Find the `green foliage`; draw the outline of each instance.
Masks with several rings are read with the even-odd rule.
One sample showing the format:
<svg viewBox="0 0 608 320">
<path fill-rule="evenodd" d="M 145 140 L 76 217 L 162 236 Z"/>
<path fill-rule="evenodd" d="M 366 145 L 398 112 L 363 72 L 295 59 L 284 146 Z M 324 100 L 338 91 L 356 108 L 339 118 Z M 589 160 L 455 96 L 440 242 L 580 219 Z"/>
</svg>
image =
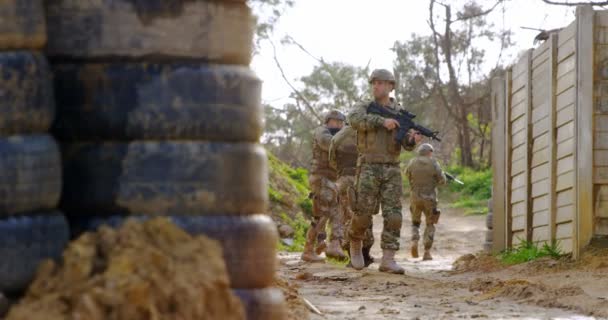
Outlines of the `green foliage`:
<svg viewBox="0 0 608 320">
<path fill-rule="evenodd" d="M 521 240 L 520 244 L 516 247 L 510 250 L 503 252 L 500 256 L 502 263 L 509 265 L 522 263 L 534 260 L 543 257 L 550 257 L 554 259 L 560 258 L 563 254 L 559 246 L 559 241 L 555 244 L 549 244 L 545 243 L 541 248 L 538 244 L 531 242 Z"/>
<path fill-rule="evenodd" d="M 307 197 L 302 199 L 297 203 L 302 210 L 305 216 L 310 217 L 312 217 L 312 206 L 313 208 L 312 200 Z"/>
<path fill-rule="evenodd" d="M 282 251 L 295 252 L 299 252 L 303 251 L 306 240 L 306 233 L 309 227 L 309 222 L 304 218 L 302 214 L 296 215 L 295 219 L 291 219 L 286 213 L 282 213 L 281 218 L 283 222 L 291 226 L 294 230 L 293 244 L 291 246 L 287 246 L 279 241 L 278 246 L 278 250 Z"/>
<path fill-rule="evenodd" d="M 486 214 L 488 211 L 487 204 L 487 200 L 491 198 L 492 180 L 492 168 L 481 170 L 475 170 L 456 165 L 452 165 L 444 170 L 455 176 L 465 184 L 461 185 L 453 182 L 448 182 L 448 190 L 451 194 L 451 197 L 455 197 L 451 207 L 456 208 L 465 208 L 465 215 L 476 214 Z"/>
<path fill-rule="evenodd" d="M 278 191 L 269 186 L 268 189 L 269 198 L 271 201 L 280 202 L 283 200 L 283 195 Z"/>
<path fill-rule="evenodd" d="M 326 258 L 326 260 L 329 264 L 337 266 L 344 267 L 349 263 L 349 260 L 340 260 L 333 258 L 330 257 Z"/>
</svg>

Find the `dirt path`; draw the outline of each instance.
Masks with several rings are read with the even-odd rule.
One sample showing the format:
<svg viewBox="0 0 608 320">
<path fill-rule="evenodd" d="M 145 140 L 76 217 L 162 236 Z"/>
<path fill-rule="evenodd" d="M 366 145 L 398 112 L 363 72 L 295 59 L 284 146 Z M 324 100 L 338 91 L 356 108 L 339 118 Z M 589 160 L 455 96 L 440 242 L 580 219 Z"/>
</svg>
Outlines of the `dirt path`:
<svg viewBox="0 0 608 320">
<path fill-rule="evenodd" d="M 448 211 L 443 213 L 436 232 L 436 243 L 433 253 L 434 261 L 425 262 L 406 256 L 410 231 L 409 212 L 405 211 L 401 242 L 402 248 L 397 255 L 398 262 L 407 269 L 405 275 L 389 275 L 377 271 L 377 262 L 361 272 L 331 263 L 319 264 L 309 264 L 300 262 L 298 253 L 280 253 L 281 276 L 298 285 L 300 294 L 311 302 L 323 312 L 323 316 L 311 314 L 311 319 L 450 319 L 458 318 L 517 319 L 594 319 L 559 309 L 553 309 L 518 303 L 508 299 L 496 299 L 481 301 L 474 297 L 479 294 L 469 291 L 470 283 L 480 275 L 451 275 L 449 271 L 455 259 L 465 254 L 480 251 L 484 240 L 485 228 L 485 217 L 479 216 L 465 217 L 457 211 Z M 381 216 L 374 218 L 374 231 L 378 240 L 381 230 Z M 380 258 L 381 252 L 377 241 L 372 251 L 374 256 Z"/>
</svg>

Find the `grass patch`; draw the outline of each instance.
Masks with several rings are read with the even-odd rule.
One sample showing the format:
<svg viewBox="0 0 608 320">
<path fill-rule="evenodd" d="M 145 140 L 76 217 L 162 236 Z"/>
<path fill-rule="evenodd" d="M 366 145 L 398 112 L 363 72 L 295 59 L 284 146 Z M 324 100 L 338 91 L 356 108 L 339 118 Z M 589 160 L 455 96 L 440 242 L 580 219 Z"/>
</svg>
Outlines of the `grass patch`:
<svg viewBox="0 0 608 320">
<path fill-rule="evenodd" d="M 343 267 L 345 267 L 349 262 L 349 260 L 348 259 L 344 260 L 339 260 L 334 258 L 328 257 L 326 258 L 326 262 L 332 265 Z"/>
<path fill-rule="evenodd" d="M 535 243 L 526 241 L 522 241 L 518 246 L 510 250 L 508 250 L 499 255 L 499 257 L 502 263 L 508 265 L 512 265 L 532 261 L 539 258 L 546 257 L 550 257 L 554 259 L 557 259 L 563 255 L 562 251 L 559 247 L 559 242 L 551 245 L 546 243 L 541 246 Z"/>
<path fill-rule="evenodd" d="M 459 166 L 449 166 L 446 171 L 458 177 L 465 185 L 461 185 L 453 182 L 448 182 L 447 187 L 440 191 L 441 199 L 450 199 L 452 200 L 448 207 L 464 209 L 464 215 L 483 215 L 488 213 L 487 200 L 491 199 L 492 179 L 492 172 L 491 168 L 478 171 L 472 169 Z"/>
<path fill-rule="evenodd" d="M 293 244 L 290 246 L 283 244 L 280 239 L 278 245 L 278 250 L 282 251 L 295 252 L 301 252 L 304 250 L 304 246 L 306 242 L 306 233 L 309 227 L 309 222 L 304 218 L 302 214 L 298 214 L 294 219 L 290 218 L 286 213 L 281 213 L 281 218 L 284 222 L 293 228 L 294 230 Z"/>
</svg>

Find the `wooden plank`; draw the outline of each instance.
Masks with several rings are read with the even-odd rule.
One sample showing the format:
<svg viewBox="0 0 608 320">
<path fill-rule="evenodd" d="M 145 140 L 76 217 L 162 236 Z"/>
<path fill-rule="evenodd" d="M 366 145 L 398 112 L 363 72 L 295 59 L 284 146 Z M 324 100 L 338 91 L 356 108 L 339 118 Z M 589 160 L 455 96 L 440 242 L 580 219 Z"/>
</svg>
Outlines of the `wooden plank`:
<svg viewBox="0 0 608 320">
<path fill-rule="evenodd" d="M 532 161 L 531 146 L 533 140 L 532 115 L 532 64 L 532 50 L 528 50 L 527 59 L 527 68 L 528 80 L 526 87 L 528 93 L 526 115 L 528 126 L 526 131 L 527 131 L 526 145 L 528 146 L 526 154 L 526 161 L 527 165 L 525 169 L 525 176 L 528 177 L 528 181 L 526 185 L 526 201 L 528 205 L 526 207 L 526 225 L 525 223 L 526 237 L 527 241 L 531 241 L 532 237 L 532 222 L 533 218 L 531 202 L 532 202 L 533 191 L 531 187 L 531 177 L 530 170 Z"/>
<path fill-rule="evenodd" d="M 546 80 L 548 71 L 549 70 L 549 66 L 546 60 L 533 67 L 532 71 L 533 89 L 534 90 L 542 88 L 543 85 Z"/>
<path fill-rule="evenodd" d="M 562 223 L 566 222 L 571 221 L 574 219 L 575 213 L 574 205 L 569 205 L 567 206 L 561 207 L 557 207 L 556 218 L 555 223 Z"/>
<path fill-rule="evenodd" d="M 516 246 L 525 241 L 526 241 L 526 235 L 525 230 L 521 230 L 519 231 L 513 232 L 512 236 L 513 238 L 512 243 L 513 241 L 513 246 Z"/>
<path fill-rule="evenodd" d="M 517 77 L 512 79 L 512 89 L 511 93 L 512 97 L 511 101 L 511 105 L 514 105 L 520 102 L 521 102 L 521 97 L 520 100 L 512 99 L 517 96 L 516 95 L 522 91 L 525 91 L 526 78 L 527 78 L 526 74 L 522 74 Z M 525 94 L 523 97 L 525 98 Z"/>
<path fill-rule="evenodd" d="M 608 132 L 608 114 L 595 114 L 595 130 L 601 132 Z"/>
<path fill-rule="evenodd" d="M 526 210 L 526 203 L 524 202 L 517 202 L 519 203 L 515 203 L 512 205 L 512 209 L 511 216 L 523 216 Z"/>
<path fill-rule="evenodd" d="M 544 180 L 549 178 L 550 168 L 548 163 L 543 164 L 543 165 L 536 167 L 531 170 L 531 182 L 537 182 L 541 180 Z"/>
<path fill-rule="evenodd" d="M 561 191 L 570 188 L 574 187 L 575 177 L 575 171 L 571 171 L 564 174 L 560 175 L 557 176 L 556 185 L 556 191 Z"/>
<path fill-rule="evenodd" d="M 533 52 L 533 65 L 537 65 L 539 61 L 543 61 L 549 58 L 549 51 L 550 47 L 548 41 L 547 41 L 538 46 Z"/>
<path fill-rule="evenodd" d="M 562 77 L 558 78 L 557 83 L 557 93 L 559 94 L 576 85 L 576 73 L 573 71 L 571 71 L 562 76 Z"/>
<path fill-rule="evenodd" d="M 515 230 L 525 230 L 526 226 L 526 217 L 523 215 L 519 215 L 521 216 L 514 216 L 513 219 L 513 225 L 512 229 Z"/>
<path fill-rule="evenodd" d="M 566 123 L 574 120 L 575 116 L 575 107 L 573 103 L 572 103 L 561 110 L 557 112 L 556 126 L 561 126 Z"/>
<path fill-rule="evenodd" d="M 512 157 L 513 161 L 520 160 L 518 159 L 522 159 L 525 157 L 526 147 L 525 145 L 521 145 L 512 150 Z"/>
<path fill-rule="evenodd" d="M 548 209 L 540 211 L 534 213 L 533 223 L 534 227 L 538 227 L 544 225 L 549 226 L 549 211 Z"/>
<path fill-rule="evenodd" d="M 608 149 L 608 132 L 596 132 L 598 131 L 594 132 L 594 148 L 597 149 Z"/>
<path fill-rule="evenodd" d="M 569 57 L 575 54 L 576 41 L 574 40 L 577 40 L 573 38 L 569 40 L 568 40 L 559 46 L 558 51 L 558 62 L 561 62 L 560 63 Z"/>
<path fill-rule="evenodd" d="M 506 130 L 505 126 L 507 105 L 506 94 L 506 83 L 504 78 L 494 78 L 492 81 L 492 97 L 491 101 L 492 117 L 492 140 L 496 147 L 492 148 L 492 167 L 493 173 L 492 190 L 493 205 L 492 209 L 493 215 L 493 229 L 494 231 L 492 249 L 492 253 L 498 253 L 506 249 L 506 197 L 505 192 L 507 185 L 505 180 L 506 174 L 506 155 L 509 153 L 505 150 L 508 146 L 506 143 Z"/>
<path fill-rule="evenodd" d="M 512 108 L 524 102 L 524 101 L 527 97 L 527 94 L 525 88 L 525 84 L 524 82 L 524 86 L 522 86 L 520 90 L 513 92 L 512 97 L 512 104 L 511 106 Z"/>
<path fill-rule="evenodd" d="M 532 211 L 536 213 L 540 211 L 544 211 L 549 209 L 550 205 L 549 200 L 549 195 L 544 195 L 533 199 L 532 204 L 533 208 Z"/>
<path fill-rule="evenodd" d="M 573 38 L 576 32 L 576 22 L 572 22 L 572 23 L 563 29 L 558 33 L 558 40 L 559 38 L 558 46 L 560 46 L 565 42 Z"/>
<path fill-rule="evenodd" d="M 537 152 L 548 147 L 549 145 L 549 136 L 552 134 L 549 132 L 535 138 L 533 142 L 532 152 Z"/>
<path fill-rule="evenodd" d="M 594 160 L 594 166 L 608 166 L 608 150 L 594 150 L 594 156 L 593 154 Z"/>
<path fill-rule="evenodd" d="M 541 87 L 537 88 L 535 88 L 533 93 L 532 100 L 532 109 L 545 108 L 547 108 L 548 104 L 550 100 L 549 92 L 550 88 L 549 89 L 547 85 L 541 84 Z"/>
<path fill-rule="evenodd" d="M 595 217 L 598 218 L 608 218 L 608 201 L 604 201 L 597 201 L 595 209 Z"/>
<path fill-rule="evenodd" d="M 557 71 L 557 75 L 558 79 L 565 75 L 569 72 L 573 72 L 575 70 L 576 64 L 576 60 L 574 54 L 558 64 Z"/>
<path fill-rule="evenodd" d="M 606 29 L 607 26 L 608 28 L 608 12 L 607 12 L 603 10 L 600 10 L 596 11 L 596 28 L 599 29 Z M 603 39 L 601 37 L 595 39 L 599 42 L 607 43 L 608 41 L 604 41 L 600 40 Z"/>
<path fill-rule="evenodd" d="M 537 227 L 533 229 L 533 240 L 534 242 L 545 241 L 550 241 L 550 229 L 548 225 L 547 226 Z"/>
<path fill-rule="evenodd" d="M 536 167 L 548 163 L 550 156 L 549 151 L 548 149 L 544 149 L 534 153 L 533 152 L 531 166 L 533 172 Z M 546 171 L 548 172 L 548 166 Z M 534 180 L 534 177 L 531 178 Z"/>
<path fill-rule="evenodd" d="M 521 117 L 514 121 L 513 121 L 511 125 L 511 129 L 513 133 L 517 133 L 522 131 L 525 130 L 527 125 L 525 117 Z"/>
<path fill-rule="evenodd" d="M 510 117 L 511 115 L 511 121 L 514 121 L 525 114 L 526 109 L 526 105 L 525 102 L 522 102 L 511 108 L 511 112 Z"/>
<path fill-rule="evenodd" d="M 522 173 L 512 177 L 511 188 L 514 190 L 521 187 L 524 187 L 527 180 L 527 176 L 526 178 L 523 173 Z"/>
<path fill-rule="evenodd" d="M 511 193 L 511 203 L 514 204 L 518 202 L 526 201 L 527 197 L 527 190 L 526 186 L 524 186 L 522 187 L 513 189 Z"/>
<path fill-rule="evenodd" d="M 512 137 L 511 142 L 513 147 L 517 147 L 521 145 L 525 145 L 527 142 L 527 130 L 522 130 L 522 131 L 515 133 Z"/>
<path fill-rule="evenodd" d="M 575 169 L 574 161 L 574 157 L 575 156 L 572 155 L 562 158 L 557 161 L 556 172 L 559 176 L 567 172 L 572 171 Z"/>
<path fill-rule="evenodd" d="M 523 172 L 525 172 L 528 165 L 525 158 L 522 158 L 522 159 L 512 162 L 511 168 L 511 172 L 512 176 L 514 176 Z"/>
<path fill-rule="evenodd" d="M 536 123 L 548 117 L 550 109 L 550 99 L 543 104 L 543 105 L 533 109 L 532 114 L 532 119 L 533 123 Z"/>
<path fill-rule="evenodd" d="M 593 234 L 593 209 L 592 205 L 593 199 L 593 160 L 591 156 L 593 151 L 593 113 L 594 59 L 594 11 L 592 6 L 579 6 L 576 10 L 576 17 L 577 29 L 576 33 L 577 41 L 576 53 L 577 59 L 577 109 L 576 132 L 577 136 L 576 147 L 576 175 L 573 180 L 577 181 L 576 190 L 576 215 L 574 229 L 573 258 L 578 259 L 582 251 L 591 241 Z"/>
<path fill-rule="evenodd" d="M 557 128 L 557 132 L 556 143 L 560 143 L 566 140 L 573 138 L 575 134 L 575 127 L 574 122 L 569 122 L 562 126 Z"/>
<path fill-rule="evenodd" d="M 557 105 L 557 66 L 558 34 L 552 34 L 547 42 L 550 43 L 550 63 L 549 80 L 551 84 L 550 97 L 551 97 L 550 102 L 549 122 L 551 130 L 549 130 L 548 141 L 549 164 L 549 192 L 547 196 L 548 207 L 547 214 L 547 223 L 549 227 L 549 239 L 554 243 L 556 231 L 556 181 L 556 165 L 557 159 L 556 154 L 557 150 L 556 143 L 556 127 L 557 115 L 556 111 Z"/>
<path fill-rule="evenodd" d="M 513 67 L 513 79 L 515 79 L 522 74 L 528 72 L 528 70 L 530 59 L 530 53 L 533 49 L 528 49 L 525 55 L 522 55 L 522 57 Z M 516 88 L 515 86 L 514 84 L 514 88 Z"/>
<path fill-rule="evenodd" d="M 548 180 L 542 180 L 540 181 L 532 184 L 531 192 L 531 196 L 533 197 L 537 197 L 548 194 L 549 192 L 549 184 Z"/>
<path fill-rule="evenodd" d="M 532 128 L 532 138 L 535 138 L 549 131 L 549 121 L 546 121 L 549 119 L 544 119 L 544 121 L 540 121 L 534 124 Z"/>
<path fill-rule="evenodd" d="M 573 191 L 572 189 L 569 189 L 556 193 L 556 205 L 557 207 L 561 207 L 574 204 L 575 200 L 575 196 Z"/>
<path fill-rule="evenodd" d="M 602 218 L 598 218 L 597 220 L 596 218 L 596 223 L 595 227 L 594 234 L 600 236 L 604 236 L 608 235 L 608 219 Z"/>
<path fill-rule="evenodd" d="M 593 182 L 596 183 L 608 183 L 608 167 L 596 167 L 594 171 Z"/>
<path fill-rule="evenodd" d="M 561 110 L 566 107 L 574 104 L 576 95 L 576 91 L 574 87 L 569 87 L 568 90 L 558 93 L 556 92 L 557 97 L 557 101 L 556 110 Z"/>
<path fill-rule="evenodd" d="M 574 227 L 573 222 L 569 222 L 560 224 L 557 225 L 556 234 L 556 238 L 559 239 L 569 238 L 574 236 Z"/>
<path fill-rule="evenodd" d="M 574 139 L 569 139 L 558 144 L 557 147 L 557 152 L 556 156 L 558 160 L 574 153 Z"/>
<path fill-rule="evenodd" d="M 564 253 L 569 253 L 573 252 L 573 246 L 574 246 L 572 238 L 568 238 L 566 239 L 557 239 L 557 245 L 561 252 L 562 251 Z"/>
</svg>

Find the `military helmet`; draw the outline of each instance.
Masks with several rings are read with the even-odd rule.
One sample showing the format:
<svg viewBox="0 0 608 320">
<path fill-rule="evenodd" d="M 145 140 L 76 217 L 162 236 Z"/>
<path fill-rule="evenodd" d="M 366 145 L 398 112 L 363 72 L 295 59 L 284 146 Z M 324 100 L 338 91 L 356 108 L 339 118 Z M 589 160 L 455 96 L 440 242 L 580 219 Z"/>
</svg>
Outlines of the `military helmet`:
<svg viewBox="0 0 608 320">
<path fill-rule="evenodd" d="M 427 155 L 432 152 L 434 151 L 434 149 L 432 145 L 427 143 L 423 143 L 425 144 L 420 145 L 418 149 L 418 154 L 421 155 Z"/>
<path fill-rule="evenodd" d="M 394 85 L 396 81 L 394 76 L 393 73 L 388 70 L 384 69 L 375 69 L 371 74 L 369 80 L 370 85 L 374 80 L 380 80 L 392 82 Z"/>
<path fill-rule="evenodd" d="M 330 119 L 335 119 L 341 121 L 345 121 L 346 119 L 344 115 L 340 111 L 334 110 L 330 110 L 332 111 L 327 112 L 324 117 L 324 123 L 326 124 L 328 123 Z"/>
</svg>

